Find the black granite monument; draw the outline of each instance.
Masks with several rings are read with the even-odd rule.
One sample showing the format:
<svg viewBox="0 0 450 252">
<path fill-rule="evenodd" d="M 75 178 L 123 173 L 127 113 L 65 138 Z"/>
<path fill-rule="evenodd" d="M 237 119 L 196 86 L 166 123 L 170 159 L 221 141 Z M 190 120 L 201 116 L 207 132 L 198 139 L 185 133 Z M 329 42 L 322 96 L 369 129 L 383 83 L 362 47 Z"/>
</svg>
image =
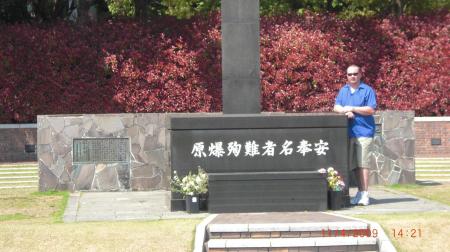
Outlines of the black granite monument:
<svg viewBox="0 0 450 252">
<path fill-rule="evenodd" d="M 259 0 L 222 0 L 222 75 L 223 107 L 224 116 L 207 116 L 171 117 L 169 128 L 171 135 L 171 169 L 182 176 L 200 166 L 206 170 L 209 176 L 209 192 L 208 207 L 210 212 L 241 212 L 325 210 L 327 206 L 327 189 L 325 177 L 316 171 L 320 168 L 325 168 L 331 166 L 340 171 L 346 181 L 348 172 L 347 133 L 347 117 L 335 114 L 287 115 L 260 115 L 259 12 Z M 183 201 L 180 194 L 172 193 L 171 210 L 183 210 Z"/>
</svg>

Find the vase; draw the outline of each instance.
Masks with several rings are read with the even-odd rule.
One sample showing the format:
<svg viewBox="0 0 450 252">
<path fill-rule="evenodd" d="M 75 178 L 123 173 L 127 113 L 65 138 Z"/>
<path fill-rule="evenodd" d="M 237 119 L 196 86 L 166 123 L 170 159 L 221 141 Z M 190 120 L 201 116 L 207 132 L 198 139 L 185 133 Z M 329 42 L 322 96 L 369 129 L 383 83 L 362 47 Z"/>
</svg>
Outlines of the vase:
<svg viewBox="0 0 450 252">
<path fill-rule="evenodd" d="M 207 212 L 208 210 L 208 195 L 207 193 L 205 194 L 200 194 L 199 197 L 199 209 L 200 211 L 204 211 Z"/>
<path fill-rule="evenodd" d="M 338 210 L 342 208 L 343 200 L 343 192 L 341 191 L 328 191 L 328 208 L 331 210 Z"/>
<path fill-rule="evenodd" d="M 189 213 L 198 213 L 199 211 L 199 199 L 198 195 L 197 195 L 190 196 L 192 195 L 186 195 L 185 201 L 186 203 L 186 211 Z"/>
</svg>

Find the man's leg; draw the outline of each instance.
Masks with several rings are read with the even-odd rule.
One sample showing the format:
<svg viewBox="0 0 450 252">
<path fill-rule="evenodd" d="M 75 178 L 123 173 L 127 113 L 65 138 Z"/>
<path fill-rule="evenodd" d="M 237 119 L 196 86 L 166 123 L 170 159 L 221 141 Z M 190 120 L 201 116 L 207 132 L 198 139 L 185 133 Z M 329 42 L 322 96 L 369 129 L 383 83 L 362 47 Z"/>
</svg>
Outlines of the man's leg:
<svg viewBox="0 0 450 252">
<path fill-rule="evenodd" d="M 358 168 L 359 172 L 359 184 L 360 186 L 359 190 L 362 191 L 368 191 L 368 187 L 369 173 L 369 169 L 361 167 Z"/>
<path fill-rule="evenodd" d="M 360 201 L 362 189 L 362 185 L 360 181 L 360 177 L 361 177 L 360 173 L 360 169 L 357 165 L 357 153 L 356 148 L 358 148 L 357 145 L 356 140 L 355 138 L 351 138 L 349 142 L 350 146 L 349 147 L 349 156 L 350 168 L 355 176 L 356 182 L 358 187 L 358 191 L 356 195 L 352 198 L 350 202 L 352 205 L 356 205 Z"/>
<path fill-rule="evenodd" d="M 357 151 L 359 176 L 359 180 L 361 195 L 360 199 L 357 204 L 366 206 L 369 205 L 368 185 L 369 179 L 369 158 L 371 151 L 372 138 L 358 138 L 358 146 Z"/>
<path fill-rule="evenodd" d="M 352 170 L 354 175 L 355 176 L 358 189 L 358 191 L 362 191 L 362 184 L 360 178 L 360 168 L 358 168 L 360 167 L 356 168 Z"/>
</svg>

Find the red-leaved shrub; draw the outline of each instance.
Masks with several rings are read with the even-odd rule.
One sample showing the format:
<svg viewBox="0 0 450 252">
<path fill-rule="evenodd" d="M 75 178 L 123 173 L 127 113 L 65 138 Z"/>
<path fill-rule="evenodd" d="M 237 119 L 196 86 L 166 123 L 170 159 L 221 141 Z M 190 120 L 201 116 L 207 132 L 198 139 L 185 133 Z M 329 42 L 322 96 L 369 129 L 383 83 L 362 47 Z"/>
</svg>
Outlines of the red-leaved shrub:
<svg viewBox="0 0 450 252">
<path fill-rule="evenodd" d="M 168 17 L 152 20 L 149 24 L 131 20 L 113 20 L 88 26 L 74 26 L 64 22 L 48 25 L 17 24 L 0 26 L 0 123 L 21 122 L 34 122 L 38 114 L 96 113 L 125 112 L 180 112 L 221 111 L 221 90 L 220 15 L 216 13 L 210 16 L 181 21 Z M 338 90 L 345 82 L 345 69 L 350 64 L 360 64 L 364 69 L 364 81 L 376 89 L 379 109 L 415 110 L 416 115 L 450 115 L 449 105 L 450 81 L 450 14 L 446 11 L 423 17 L 406 17 L 399 19 L 367 19 L 343 20 L 324 14 L 288 15 L 261 19 L 261 66 L 262 106 L 264 111 L 291 111 L 306 112 L 331 110 Z"/>
</svg>

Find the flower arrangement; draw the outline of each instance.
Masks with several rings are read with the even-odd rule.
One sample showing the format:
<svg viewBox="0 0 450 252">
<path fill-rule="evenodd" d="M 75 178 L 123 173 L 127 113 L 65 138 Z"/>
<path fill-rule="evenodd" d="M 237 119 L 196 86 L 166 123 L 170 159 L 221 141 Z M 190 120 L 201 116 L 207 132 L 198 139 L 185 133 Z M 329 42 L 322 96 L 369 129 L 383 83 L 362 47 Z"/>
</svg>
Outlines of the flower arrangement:
<svg viewBox="0 0 450 252">
<path fill-rule="evenodd" d="M 171 181 L 171 187 L 172 191 L 181 193 L 184 196 L 188 196 L 186 195 L 192 196 L 207 193 L 208 189 L 208 176 L 206 172 L 199 166 L 197 174 L 193 174 L 190 170 L 189 174 L 180 179 L 174 170 L 174 175 Z"/>
<path fill-rule="evenodd" d="M 345 188 L 345 184 L 342 178 L 339 174 L 333 167 L 329 167 L 328 169 L 322 168 L 317 171 L 320 173 L 327 174 L 327 180 L 329 189 L 333 191 L 341 191 Z"/>
</svg>

